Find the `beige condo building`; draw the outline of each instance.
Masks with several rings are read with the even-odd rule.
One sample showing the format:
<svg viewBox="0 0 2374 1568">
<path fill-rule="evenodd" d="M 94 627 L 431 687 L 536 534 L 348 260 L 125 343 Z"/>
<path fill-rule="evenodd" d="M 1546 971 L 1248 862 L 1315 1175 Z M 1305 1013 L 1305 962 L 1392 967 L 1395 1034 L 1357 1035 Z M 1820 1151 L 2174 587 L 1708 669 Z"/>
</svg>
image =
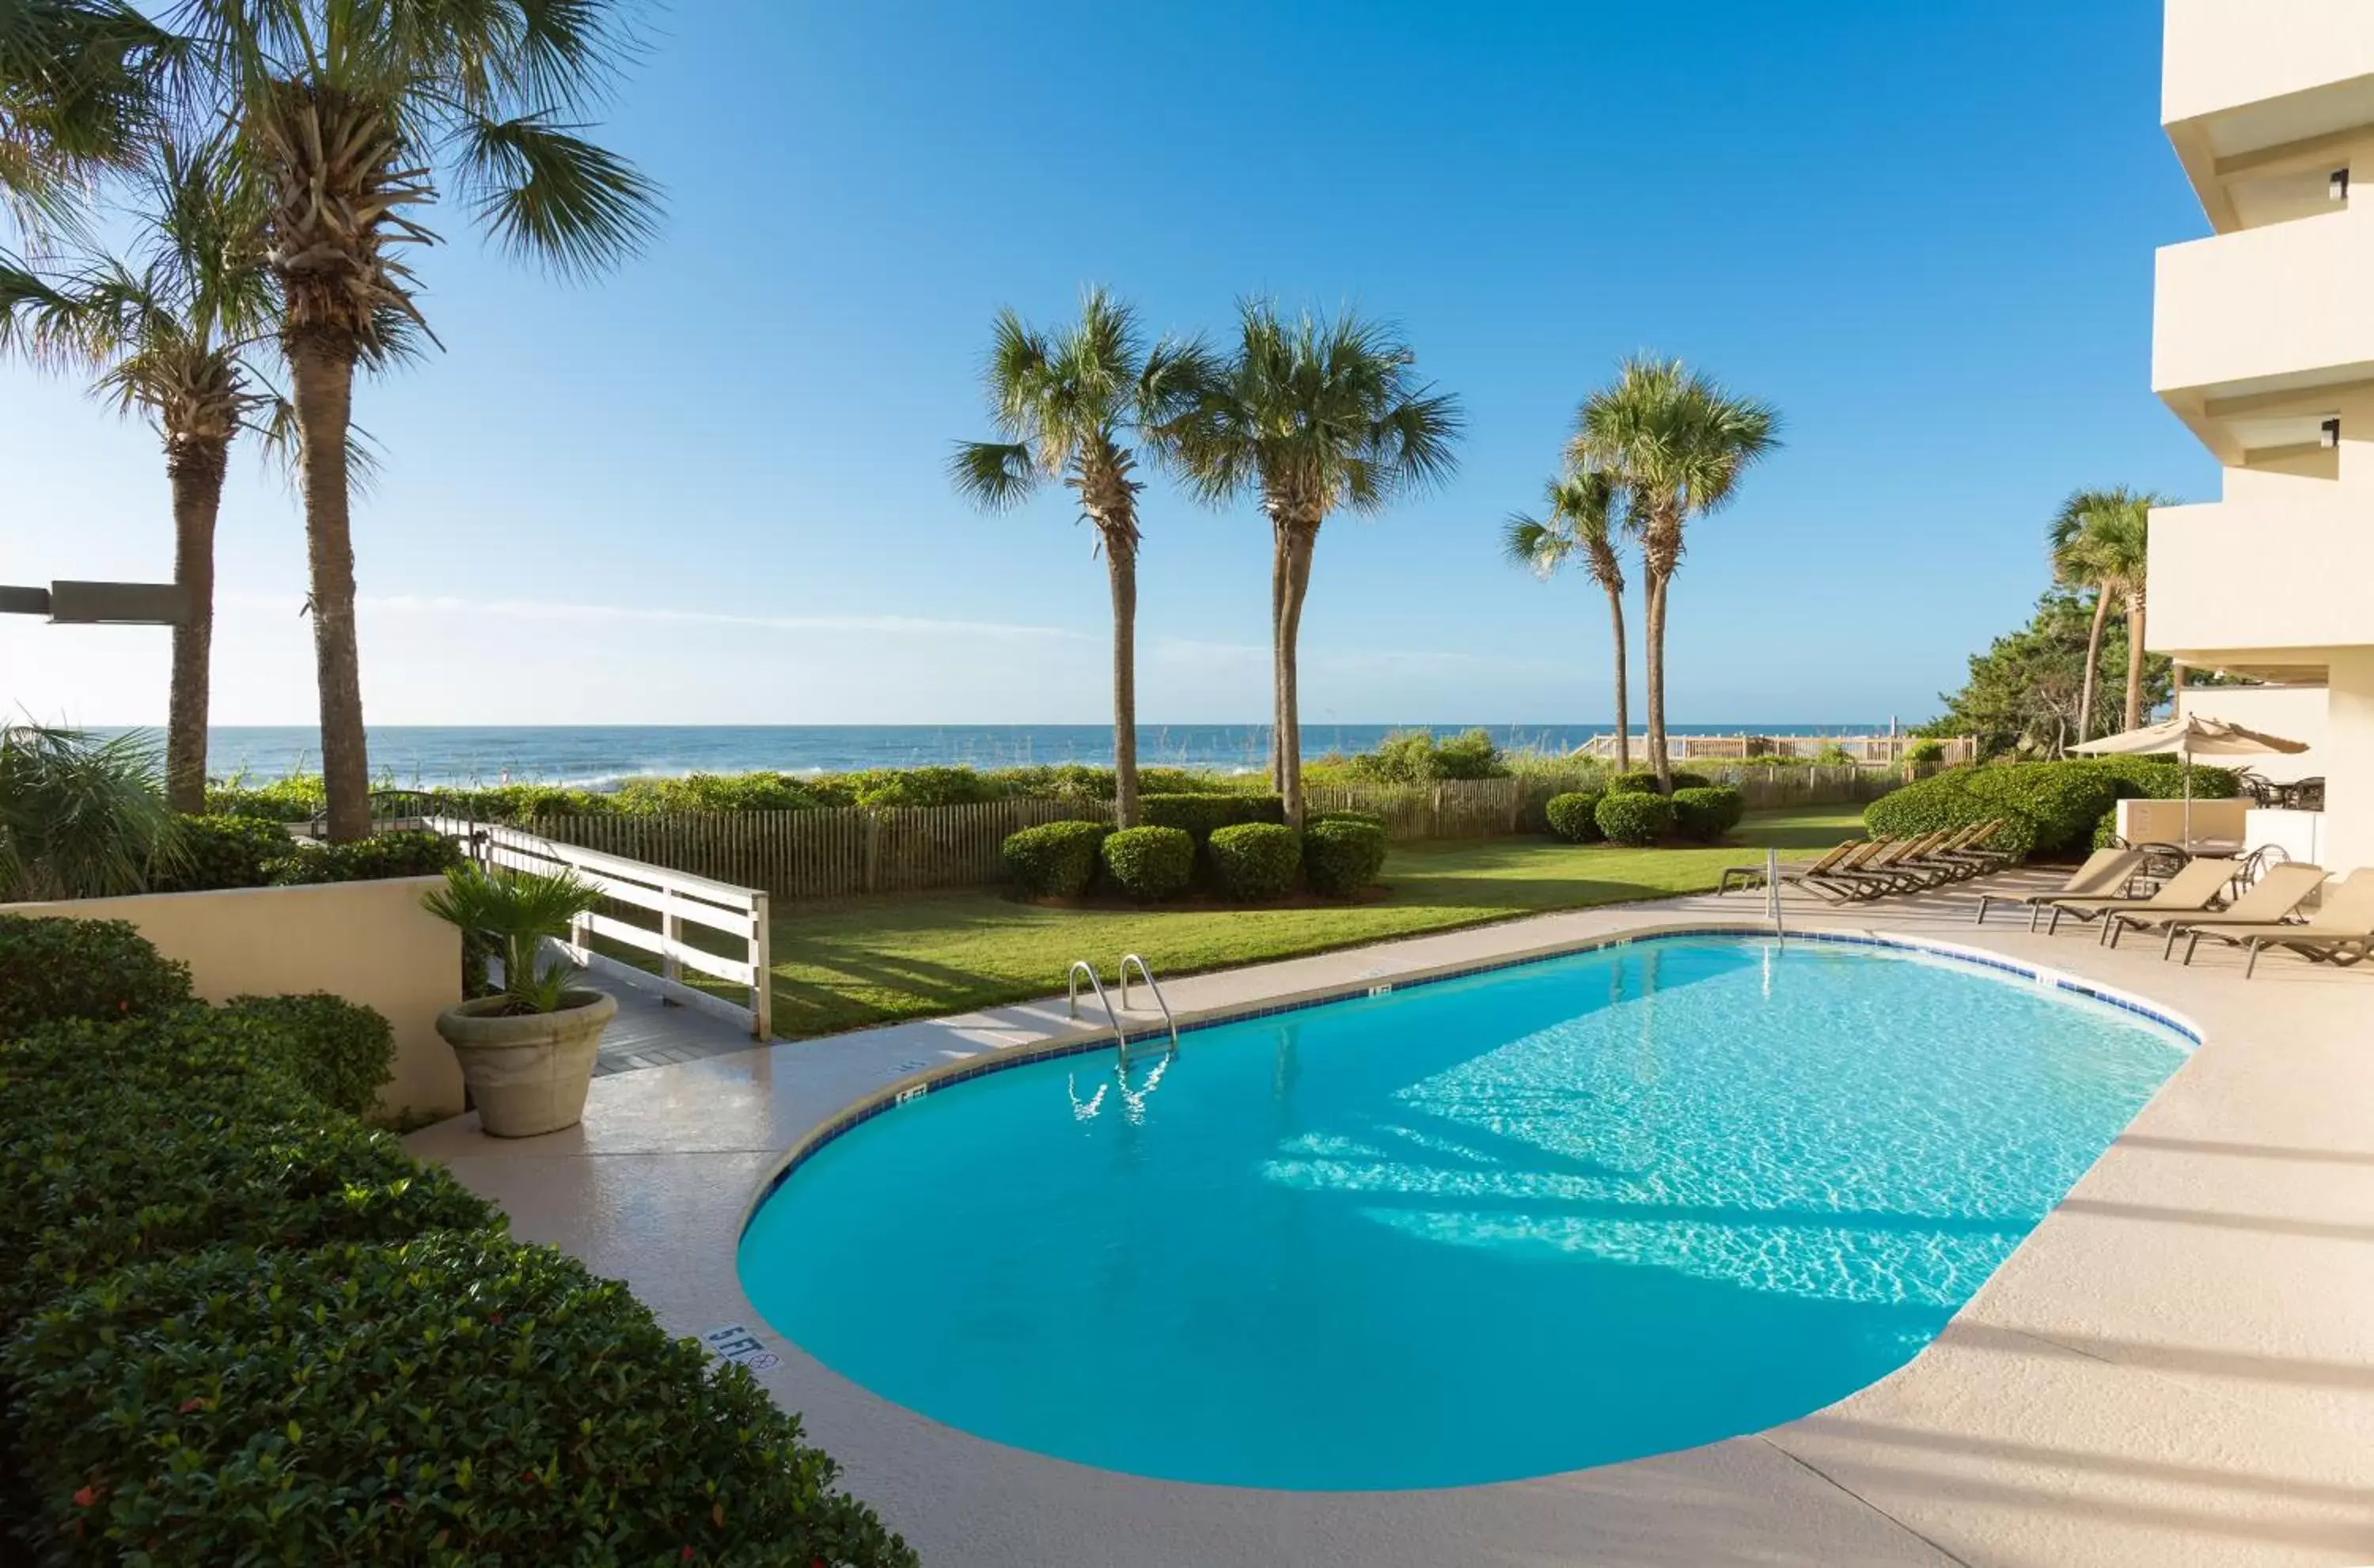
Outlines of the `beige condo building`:
<svg viewBox="0 0 2374 1568">
<path fill-rule="evenodd" d="M 2156 510 L 2151 526 L 2145 645 L 2187 667 L 2262 678 L 2269 686 L 2187 693 L 2189 708 L 2314 743 L 2306 765 L 2327 781 L 2318 857 L 2336 871 L 2374 864 L 2374 0 L 2167 0 L 2161 120 L 2215 233 L 2157 252 L 2153 349 L 2153 389 L 2224 466 L 2221 500 Z"/>
</svg>

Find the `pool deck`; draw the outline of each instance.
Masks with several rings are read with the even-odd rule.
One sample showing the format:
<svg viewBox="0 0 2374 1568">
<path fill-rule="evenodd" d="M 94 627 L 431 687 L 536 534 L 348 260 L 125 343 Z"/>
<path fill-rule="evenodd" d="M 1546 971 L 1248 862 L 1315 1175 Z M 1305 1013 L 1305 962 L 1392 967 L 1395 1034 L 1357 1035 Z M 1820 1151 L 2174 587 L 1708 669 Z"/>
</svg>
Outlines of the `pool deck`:
<svg viewBox="0 0 2374 1568">
<path fill-rule="evenodd" d="M 505 1208 L 522 1237 L 555 1243 L 633 1286 L 670 1328 L 691 1335 L 746 1323 L 780 1359 L 759 1376 L 929 1564 L 966 1568 L 1545 1567 L 1555 1564 L 2185 1565 L 2374 1563 L 2374 963 L 2344 972 L 2275 954 L 2245 983 L 2238 951 L 2205 948 L 2192 969 L 2162 963 L 2155 939 L 2100 949 L 2090 930 L 2031 936 L 2016 909 L 1974 927 L 1975 894 L 2042 881 L 2018 874 L 1838 912 L 1789 898 L 1792 928 L 1889 934 L 1984 951 L 2127 992 L 2197 1025 L 2204 1042 L 1930 1347 L 1898 1373 L 1798 1422 L 1706 1447 L 1536 1480 L 1430 1492 L 1320 1493 L 1178 1485 L 1098 1470 L 978 1440 L 875 1398 L 766 1328 L 738 1288 L 734 1244 L 751 1201 L 789 1149 L 840 1112 L 912 1074 L 1082 1033 L 1059 1000 L 617 1073 L 595 1080 L 582 1127 L 518 1143 L 486 1139 L 468 1117 L 416 1132 L 407 1143 Z M 1584 944 L 1623 932 L 1758 920 L 1761 898 L 1698 896 L 1553 915 L 1164 983 L 1182 1019 Z"/>
</svg>

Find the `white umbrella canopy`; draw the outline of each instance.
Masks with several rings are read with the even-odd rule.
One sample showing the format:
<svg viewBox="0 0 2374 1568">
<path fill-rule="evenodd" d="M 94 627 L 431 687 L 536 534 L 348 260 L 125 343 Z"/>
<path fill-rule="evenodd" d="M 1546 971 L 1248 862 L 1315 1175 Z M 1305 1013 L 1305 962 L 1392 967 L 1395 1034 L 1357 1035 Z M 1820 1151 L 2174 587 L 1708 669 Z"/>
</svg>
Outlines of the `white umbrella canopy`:
<svg viewBox="0 0 2374 1568">
<path fill-rule="evenodd" d="M 2156 724 L 2074 744 L 2069 750 L 2098 755 L 2152 755 L 2170 752 L 2179 753 L 2184 766 L 2184 830 L 2190 848 L 2191 766 L 2194 756 L 2221 756 L 2291 755 L 2309 750 L 2309 743 L 2267 734 L 2199 714 L 2187 714 Z"/>
<path fill-rule="evenodd" d="M 2164 722 L 2076 743 L 2068 749 L 2082 753 L 2113 755 L 2145 755 L 2175 751 L 2186 756 L 2291 755 L 2308 751 L 2309 743 L 2274 736 L 2205 716 L 2188 714 Z"/>
</svg>

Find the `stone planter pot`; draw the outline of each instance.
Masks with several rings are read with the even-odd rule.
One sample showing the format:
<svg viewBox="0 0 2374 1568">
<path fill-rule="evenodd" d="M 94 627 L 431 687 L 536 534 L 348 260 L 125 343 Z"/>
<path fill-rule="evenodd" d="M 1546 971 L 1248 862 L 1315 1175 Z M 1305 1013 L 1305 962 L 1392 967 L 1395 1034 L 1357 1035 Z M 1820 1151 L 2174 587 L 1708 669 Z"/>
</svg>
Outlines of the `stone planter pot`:
<svg viewBox="0 0 2374 1568">
<path fill-rule="evenodd" d="M 616 998 L 592 989 L 573 989 L 563 993 L 563 1008 L 552 1013 L 499 1014 L 504 1000 L 497 996 L 466 1001 L 440 1013 L 436 1028 L 456 1053 L 473 1103 L 488 1135 L 509 1138 L 535 1136 L 575 1126 L 581 1118 L 602 1032 L 617 1009 Z"/>
</svg>

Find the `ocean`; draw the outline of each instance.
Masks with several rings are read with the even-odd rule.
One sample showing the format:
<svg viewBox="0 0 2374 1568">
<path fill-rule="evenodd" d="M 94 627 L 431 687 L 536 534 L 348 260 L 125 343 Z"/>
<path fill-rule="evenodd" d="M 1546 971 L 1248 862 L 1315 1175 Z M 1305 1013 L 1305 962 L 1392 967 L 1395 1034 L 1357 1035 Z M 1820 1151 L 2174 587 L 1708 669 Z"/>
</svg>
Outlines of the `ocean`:
<svg viewBox="0 0 2374 1568">
<path fill-rule="evenodd" d="M 955 764 L 984 768 L 1073 763 L 1111 765 L 1112 731 L 1109 725 L 961 725 L 786 726 L 376 726 L 368 732 L 373 778 L 396 788 L 534 781 L 601 789 L 630 778 L 770 769 L 794 773 L 838 772 L 874 767 Z M 1267 725 L 1142 725 L 1139 730 L 1140 765 L 1257 772 L 1265 764 Z M 1613 727 L 1583 724 L 1315 724 L 1303 727 L 1306 755 L 1364 750 L 1398 730 L 1428 729 L 1440 736 L 1485 728 L 1504 749 L 1567 753 Z M 267 779 L 318 768 L 318 734 L 308 726 L 220 726 L 209 731 L 209 773 Z M 1674 725 L 1675 734 L 1852 735 L 1885 732 L 1886 725 L 1850 724 Z"/>
</svg>

